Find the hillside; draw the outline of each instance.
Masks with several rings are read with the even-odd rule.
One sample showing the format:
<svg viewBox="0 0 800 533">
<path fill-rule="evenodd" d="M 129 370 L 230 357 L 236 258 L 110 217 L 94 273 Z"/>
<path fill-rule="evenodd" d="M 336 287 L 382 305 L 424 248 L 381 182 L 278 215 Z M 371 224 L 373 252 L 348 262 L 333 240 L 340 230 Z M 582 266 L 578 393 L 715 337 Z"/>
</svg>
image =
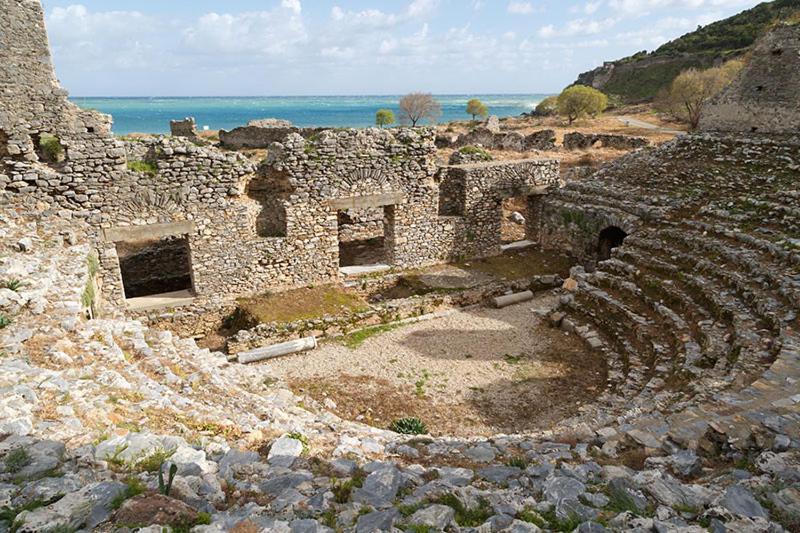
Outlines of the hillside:
<svg viewBox="0 0 800 533">
<path fill-rule="evenodd" d="M 651 100 L 660 89 L 666 86 L 682 71 L 691 67 L 708 68 L 720 60 L 735 57 L 746 52 L 758 37 L 776 22 L 788 20 L 800 15 L 800 0 L 777 0 L 773 2 L 766 2 L 728 18 L 697 29 L 663 45 L 651 53 L 644 51 L 616 61 L 606 62 L 602 67 L 580 74 L 576 83 L 595 87 L 609 94 L 619 96 L 625 103 Z"/>
</svg>

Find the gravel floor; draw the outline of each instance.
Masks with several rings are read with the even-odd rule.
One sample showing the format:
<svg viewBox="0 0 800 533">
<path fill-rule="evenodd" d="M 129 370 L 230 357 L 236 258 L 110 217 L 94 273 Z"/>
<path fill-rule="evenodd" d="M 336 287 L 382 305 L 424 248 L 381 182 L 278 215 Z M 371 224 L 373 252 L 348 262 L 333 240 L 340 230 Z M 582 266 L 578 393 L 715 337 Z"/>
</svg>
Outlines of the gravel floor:
<svg viewBox="0 0 800 533">
<path fill-rule="evenodd" d="M 548 327 L 533 311 L 550 308 L 555 304 L 555 296 L 544 295 L 531 302 L 499 310 L 484 308 L 457 312 L 445 317 L 405 326 L 370 338 L 355 350 L 334 341 L 325 343 L 314 351 L 271 362 L 271 370 L 297 390 L 324 402 L 339 415 L 382 426 L 399 417 L 417 415 L 428 423 L 434 434 L 457 434 L 511 432 L 544 427 L 573 412 L 577 406 L 599 394 L 605 382 L 606 372 L 602 360 L 587 353 L 579 339 Z"/>
</svg>

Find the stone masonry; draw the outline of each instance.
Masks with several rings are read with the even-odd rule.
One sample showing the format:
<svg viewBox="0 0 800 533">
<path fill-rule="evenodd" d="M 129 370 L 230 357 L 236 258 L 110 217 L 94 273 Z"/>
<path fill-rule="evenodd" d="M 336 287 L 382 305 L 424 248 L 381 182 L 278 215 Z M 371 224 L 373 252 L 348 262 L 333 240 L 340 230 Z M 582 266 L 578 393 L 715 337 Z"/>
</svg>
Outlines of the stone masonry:
<svg viewBox="0 0 800 533">
<path fill-rule="evenodd" d="M 760 39 L 753 48 L 752 55 L 742 73 L 705 108 L 700 123 L 700 130 L 743 131 L 765 133 L 791 133 L 800 130 L 800 93 L 797 89 L 800 84 L 800 25 L 786 25 L 778 27 Z"/>
<path fill-rule="evenodd" d="M 388 263 L 398 267 L 417 267 L 465 257 L 490 255 L 500 252 L 500 202 L 513 188 L 514 194 L 539 195 L 558 183 L 558 164 L 553 161 L 526 161 L 439 169 L 435 162 L 435 133 L 428 129 L 301 131 L 305 138 L 287 124 L 258 121 L 247 127 L 271 134 L 268 161 L 259 168 L 240 153 L 198 146 L 185 136 L 192 132 L 192 121 L 174 121 L 175 137 L 124 143 L 111 135 L 111 117 L 81 110 L 69 102 L 57 82 L 51 63 L 40 2 L 36 1 L 0 0 L 3 31 L 0 40 L 0 189 L 43 200 L 66 216 L 84 218 L 94 230 L 91 237 L 99 263 L 98 282 L 104 301 L 116 307 L 125 303 L 125 291 L 118 250 L 138 242 L 181 238 L 188 242 L 193 294 L 202 299 L 241 295 L 339 280 L 339 215 L 354 210 L 371 210 L 365 231 L 377 233 L 382 224 Z M 461 215 L 439 216 L 440 188 L 452 187 L 451 182 L 465 187 L 464 203 L 452 209 Z M 54 164 L 39 157 L 39 145 L 47 134 L 63 147 L 63 161 Z M 182 272 L 163 273 L 181 278 Z"/>
</svg>

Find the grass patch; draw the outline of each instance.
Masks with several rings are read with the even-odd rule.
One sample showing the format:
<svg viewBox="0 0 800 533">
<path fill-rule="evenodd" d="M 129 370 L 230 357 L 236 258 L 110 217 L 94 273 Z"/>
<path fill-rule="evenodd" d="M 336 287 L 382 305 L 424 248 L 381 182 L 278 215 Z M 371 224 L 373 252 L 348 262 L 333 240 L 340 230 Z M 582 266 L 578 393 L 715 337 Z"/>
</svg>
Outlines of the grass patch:
<svg viewBox="0 0 800 533">
<path fill-rule="evenodd" d="M 499 278 L 513 280 L 527 278 L 540 275 L 557 274 L 563 277 L 568 277 L 570 268 L 574 265 L 574 261 L 563 255 L 551 252 L 530 249 L 522 252 L 505 253 L 494 257 L 471 261 L 457 265 L 463 269 L 481 272 Z"/>
<path fill-rule="evenodd" d="M 350 501 L 351 495 L 354 488 L 361 488 L 366 477 L 366 473 L 359 469 L 354 472 L 351 478 L 334 484 L 331 489 L 334 495 L 334 500 L 340 504 L 344 504 Z"/>
<path fill-rule="evenodd" d="M 293 439 L 298 441 L 302 444 L 303 448 L 303 454 L 307 454 L 310 448 L 309 441 L 308 437 L 298 432 L 292 432 L 287 435 L 287 438 Z"/>
<path fill-rule="evenodd" d="M 134 461 L 132 469 L 139 472 L 155 473 L 161 471 L 162 464 L 170 459 L 174 453 L 174 450 L 157 449 L 148 455 Z"/>
<path fill-rule="evenodd" d="M 326 315 L 340 315 L 344 313 L 354 313 L 368 310 L 368 305 L 359 295 L 336 286 L 323 286 L 318 287 L 298 289 L 278 294 L 267 294 L 251 298 L 245 298 L 238 301 L 241 311 L 257 323 L 267 323 L 278 322 L 283 323 L 320 318 Z"/>
<path fill-rule="evenodd" d="M 342 344 L 351 349 L 356 349 L 359 347 L 370 338 L 376 336 L 389 332 L 402 327 L 402 324 L 396 323 L 365 328 L 349 334 L 345 336 L 341 339 Z"/>
<path fill-rule="evenodd" d="M 24 448 L 16 448 L 7 454 L 4 463 L 6 472 L 14 474 L 20 471 L 31 463 L 31 458 Z"/>
<path fill-rule="evenodd" d="M 141 494 L 145 492 L 146 488 L 144 484 L 137 478 L 131 477 L 126 480 L 126 489 L 114 498 L 111 503 L 112 509 L 119 509 L 125 501 Z"/>
<path fill-rule="evenodd" d="M 477 507 L 468 508 L 452 493 L 448 493 L 438 498 L 434 502 L 442 505 L 446 505 L 452 508 L 455 512 L 455 520 L 460 527 L 477 527 L 483 524 L 494 514 L 492 509 L 487 500 L 480 498 Z"/>
<path fill-rule="evenodd" d="M 520 456 L 516 456 L 511 458 L 506 462 L 506 466 L 519 468 L 525 470 L 529 463 L 527 459 Z"/>
<path fill-rule="evenodd" d="M 128 170 L 135 172 L 146 174 L 150 176 L 155 176 L 158 172 L 157 166 L 153 163 L 148 162 L 139 160 L 140 161 L 128 161 L 127 166 Z"/>
<path fill-rule="evenodd" d="M 540 528 L 544 528 L 547 524 L 546 520 L 538 513 L 533 509 L 529 507 L 525 507 L 522 511 L 518 513 L 516 518 L 522 521 L 533 524 Z"/>
<path fill-rule="evenodd" d="M 4 314 L 0 313 L 0 329 L 3 329 L 7 327 L 12 323 L 11 319 Z"/>
</svg>

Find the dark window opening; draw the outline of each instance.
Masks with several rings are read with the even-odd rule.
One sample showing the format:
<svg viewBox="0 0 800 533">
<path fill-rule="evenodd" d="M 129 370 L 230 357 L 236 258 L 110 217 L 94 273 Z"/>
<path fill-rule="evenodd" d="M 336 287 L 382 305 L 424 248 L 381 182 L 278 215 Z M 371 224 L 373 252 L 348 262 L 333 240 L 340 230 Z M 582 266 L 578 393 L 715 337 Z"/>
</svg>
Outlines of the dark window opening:
<svg viewBox="0 0 800 533">
<path fill-rule="evenodd" d="M 35 134 L 31 137 L 34 147 L 34 149 L 39 161 L 51 165 L 57 165 L 63 163 L 66 159 L 66 151 L 59 138 L 54 135 L 45 133 Z"/>
<path fill-rule="evenodd" d="M 126 298 L 137 298 L 193 290 L 190 251 L 187 237 L 172 236 L 160 239 L 132 242 L 118 242 L 117 248 L 124 290 Z"/>
<path fill-rule="evenodd" d="M 610 226 L 601 231 L 599 236 L 598 253 L 598 259 L 602 261 L 611 258 L 612 250 L 622 245 L 624 240 L 628 234 L 617 226 Z"/>
<path fill-rule="evenodd" d="M 95 128 L 93 127 L 87 127 L 87 133 L 95 133 Z"/>
<path fill-rule="evenodd" d="M 762 85 L 760 85 L 756 87 L 756 91 L 758 92 L 762 92 L 764 90 L 764 86 Z"/>
<path fill-rule="evenodd" d="M 751 132 L 757 132 L 758 128 L 759 127 L 753 126 L 751 128 Z"/>
<path fill-rule="evenodd" d="M 337 212 L 339 248 L 340 267 L 388 264 L 389 256 L 387 248 L 388 238 L 393 218 L 393 206 L 353 209 Z"/>
<path fill-rule="evenodd" d="M 772 51 L 772 55 L 777 56 L 783 55 L 782 54 L 783 50 L 781 49 L 776 49 Z"/>
</svg>

